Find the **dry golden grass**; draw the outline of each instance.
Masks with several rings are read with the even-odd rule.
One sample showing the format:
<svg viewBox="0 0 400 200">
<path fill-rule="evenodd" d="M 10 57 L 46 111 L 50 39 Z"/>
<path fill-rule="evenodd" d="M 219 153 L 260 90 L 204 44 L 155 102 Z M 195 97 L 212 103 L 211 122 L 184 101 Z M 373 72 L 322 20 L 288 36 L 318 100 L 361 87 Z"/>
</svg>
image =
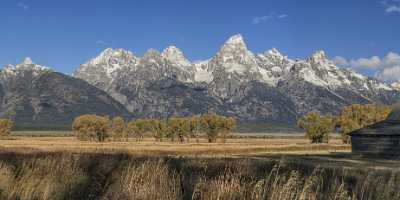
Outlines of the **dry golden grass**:
<svg viewBox="0 0 400 200">
<path fill-rule="evenodd" d="M 16 136 L 10 137 L 6 139 L 0 140 L 0 148 L 4 151 L 8 149 L 21 152 L 38 152 L 36 151 L 53 152 L 63 151 L 70 152 L 107 152 L 126 153 L 142 155 L 221 155 L 266 154 L 264 153 L 273 154 L 277 153 L 294 154 L 327 154 L 331 152 L 350 152 L 350 146 L 342 143 L 340 139 L 335 138 L 331 140 L 329 144 L 310 144 L 309 140 L 298 136 L 291 137 L 252 137 L 230 138 L 224 143 L 219 142 L 215 143 L 209 143 L 202 137 L 198 143 L 193 138 L 188 142 L 181 143 L 168 141 L 160 142 L 155 141 L 153 137 L 145 137 L 144 141 L 138 142 L 133 138 L 125 142 L 119 142 L 109 141 L 102 143 L 98 143 L 86 141 L 80 141 L 73 137 L 38 137 Z"/>
</svg>

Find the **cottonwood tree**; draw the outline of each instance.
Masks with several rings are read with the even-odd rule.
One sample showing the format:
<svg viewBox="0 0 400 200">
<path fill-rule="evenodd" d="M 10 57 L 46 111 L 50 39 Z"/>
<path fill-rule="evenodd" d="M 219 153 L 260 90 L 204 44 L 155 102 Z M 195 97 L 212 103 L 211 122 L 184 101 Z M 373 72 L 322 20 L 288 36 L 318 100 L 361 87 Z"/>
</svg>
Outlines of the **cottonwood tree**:
<svg viewBox="0 0 400 200">
<path fill-rule="evenodd" d="M 199 133 L 201 129 L 201 117 L 199 116 L 193 116 L 189 118 L 187 118 L 186 123 L 187 123 L 188 131 L 190 137 L 194 137 L 195 138 L 197 143 L 199 143 Z"/>
<path fill-rule="evenodd" d="M 126 132 L 127 136 L 134 137 L 135 137 L 137 142 L 142 141 L 143 139 L 143 131 L 141 131 L 137 125 L 135 120 L 133 120 L 129 122 L 126 126 Z"/>
<path fill-rule="evenodd" d="M 189 135 L 189 123 L 188 123 L 186 118 L 170 118 L 168 121 L 168 133 L 170 138 L 171 136 L 171 140 L 174 141 L 174 138 L 177 136 L 180 142 L 184 142 L 186 137 L 190 136 Z"/>
<path fill-rule="evenodd" d="M 345 107 L 341 112 L 341 113 L 337 118 L 337 125 L 336 125 L 339 129 L 342 136 L 343 143 L 349 143 L 350 141 L 349 137 L 349 133 L 353 131 L 364 127 L 381 121 L 385 119 L 391 111 L 391 109 L 389 106 L 385 106 L 373 104 L 367 104 L 363 105 L 359 104 L 356 104 Z"/>
<path fill-rule="evenodd" d="M 330 117 L 321 116 L 317 113 L 313 112 L 310 112 L 298 120 L 297 124 L 299 128 L 303 129 L 306 133 L 306 137 L 311 140 L 312 143 L 328 143 L 329 139 L 329 134 L 333 129 L 335 121 L 334 118 Z"/>
<path fill-rule="evenodd" d="M 206 135 L 209 143 L 210 142 L 216 142 L 218 136 L 223 129 L 221 118 L 221 117 L 215 114 L 205 114 L 201 116 L 201 125 L 206 133 Z"/>
<path fill-rule="evenodd" d="M 6 136 L 10 135 L 11 131 L 11 128 L 12 130 L 14 124 L 11 120 L 7 119 L 0 119 L 0 136 Z"/>
<path fill-rule="evenodd" d="M 148 120 L 148 125 L 150 129 L 150 130 L 153 134 L 153 135 L 157 142 L 158 141 L 162 142 L 164 137 L 168 131 L 168 128 L 166 123 L 164 120 L 152 119 L 150 120 Z"/>
<path fill-rule="evenodd" d="M 145 134 L 149 133 L 151 130 L 151 125 L 149 120 L 145 119 L 139 119 L 135 120 L 135 123 L 138 129 L 138 135 L 143 138 Z"/>
<path fill-rule="evenodd" d="M 114 141 L 123 139 L 127 140 L 128 139 L 127 135 L 125 131 L 125 122 L 123 118 L 121 117 L 116 117 L 112 119 L 111 128 L 111 133 Z"/>
<path fill-rule="evenodd" d="M 221 136 L 223 140 L 223 142 L 226 142 L 227 137 L 229 136 L 231 132 L 236 126 L 236 120 L 234 118 L 230 117 L 227 118 L 223 117 L 220 120 L 221 132 Z"/>
<path fill-rule="evenodd" d="M 103 117 L 95 115 L 83 115 L 76 118 L 75 119 L 72 126 L 73 131 L 76 136 L 81 140 L 90 140 L 99 142 L 103 142 L 109 137 L 110 121 L 108 117 Z"/>
</svg>

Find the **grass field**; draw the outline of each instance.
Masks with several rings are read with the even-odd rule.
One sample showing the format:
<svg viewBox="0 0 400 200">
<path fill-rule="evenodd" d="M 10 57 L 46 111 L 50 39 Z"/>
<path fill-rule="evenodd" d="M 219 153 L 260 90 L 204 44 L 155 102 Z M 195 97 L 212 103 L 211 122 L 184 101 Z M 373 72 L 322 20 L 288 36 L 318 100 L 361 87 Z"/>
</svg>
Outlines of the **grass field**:
<svg viewBox="0 0 400 200">
<path fill-rule="evenodd" d="M 301 135 L 295 134 L 281 134 L 283 135 L 271 134 L 265 135 L 259 134 L 255 135 L 249 134 L 236 134 L 225 142 L 208 143 L 205 138 L 200 138 L 197 142 L 194 138 L 182 143 L 178 142 L 172 142 L 165 138 L 163 142 L 157 142 L 151 137 L 145 137 L 143 141 L 137 143 L 133 137 L 127 141 L 120 142 L 109 141 L 102 143 L 98 143 L 86 141 L 79 141 L 68 132 L 16 132 L 10 137 L 0 140 L 0 146 L 3 150 L 14 149 L 21 152 L 26 151 L 36 151 L 55 152 L 59 151 L 76 152 L 96 152 L 100 151 L 115 152 L 119 152 L 144 155 L 239 155 L 250 155 L 270 153 L 271 154 L 277 153 L 298 154 L 309 154 L 313 153 L 320 154 L 328 154 L 331 152 L 349 152 L 351 146 L 343 144 L 339 138 L 332 138 L 329 144 L 312 144 Z"/>
<path fill-rule="evenodd" d="M 157 143 L 152 137 L 145 137 L 143 142 L 136 142 L 133 138 L 123 142 L 108 141 L 103 143 L 79 141 L 68 132 L 14 132 L 10 137 L 0 139 L 0 199 L 149 199 L 271 199 L 275 200 L 298 199 L 310 200 L 325 199 L 339 200 L 360 199 L 400 199 L 400 173 L 398 169 L 400 160 L 376 158 L 366 158 L 351 154 L 349 145 L 342 143 L 339 137 L 334 135 L 328 144 L 312 144 L 301 134 L 235 134 L 225 142 L 209 143 L 202 137 L 198 142 L 192 139 L 183 143 L 166 141 Z"/>
</svg>

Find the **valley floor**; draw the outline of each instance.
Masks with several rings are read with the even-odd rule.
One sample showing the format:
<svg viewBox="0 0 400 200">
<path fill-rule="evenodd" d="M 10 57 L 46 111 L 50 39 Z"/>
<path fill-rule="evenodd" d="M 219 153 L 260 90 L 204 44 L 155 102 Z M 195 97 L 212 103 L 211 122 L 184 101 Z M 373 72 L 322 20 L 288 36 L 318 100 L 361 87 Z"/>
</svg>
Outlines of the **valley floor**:
<svg viewBox="0 0 400 200">
<path fill-rule="evenodd" d="M 132 139 L 122 142 L 111 141 L 99 143 L 80 141 L 70 136 L 48 136 L 52 134 L 20 134 L 0 139 L 0 199 L 176 199 L 323 199 L 400 199 L 400 173 L 398 169 L 400 160 L 377 158 L 365 158 L 351 154 L 349 145 L 343 144 L 337 136 L 332 138 L 329 144 L 311 144 L 301 135 L 236 135 L 225 142 L 209 143 L 203 138 L 198 142 L 193 139 L 183 143 L 167 141 L 157 143 L 153 138 L 147 137 L 141 143 Z"/>
<path fill-rule="evenodd" d="M 163 142 L 156 141 L 150 137 L 146 137 L 143 141 L 137 142 L 133 137 L 126 141 L 110 141 L 102 143 L 98 143 L 86 141 L 80 141 L 75 138 L 70 136 L 64 137 L 47 136 L 43 137 L 27 136 L 13 136 L 0 140 L 0 147 L 3 151 L 36 152 L 55 152 L 59 151 L 76 152 L 103 152 L 126 153 L 140 155 L 178 155 L 182 156 L 187 155 L 222 156 L 269 154 L 329 154 L 335 152 L 350 152 L 350 146 L 342 143 L 339 138 L 332 138 L 329 144 L 312 144 L 301 135 L 269 135 L 259 136 L 261 135 L 251 136 L 241 135 L 237 135 L 233 138 L 229 138 L 226 142 L 208 143 L 205 138 L 201 138 L 197 141 L 196 139 L 191 139 L 182 143 L 180 142 L 172 142 L 165 138 Z"/>
</svg>

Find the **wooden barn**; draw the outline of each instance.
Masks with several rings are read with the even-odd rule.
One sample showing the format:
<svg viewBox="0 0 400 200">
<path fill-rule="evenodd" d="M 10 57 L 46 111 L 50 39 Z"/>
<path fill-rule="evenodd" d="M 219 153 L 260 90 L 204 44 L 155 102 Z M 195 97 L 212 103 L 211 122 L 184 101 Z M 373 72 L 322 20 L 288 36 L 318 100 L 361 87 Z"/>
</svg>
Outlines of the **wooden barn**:
<svg viewBox="0 0 400 200">
<path fill-rule="evenodd" d="M 355 131 L 350 134 L 352 147 L 352 151 L 354 154 L 367 155 L 379 155 L 400 157 L 400 107 L 398 104 L 390 114 L 387 119 L 383 121 L 366 127 Z"/>
</svg>

